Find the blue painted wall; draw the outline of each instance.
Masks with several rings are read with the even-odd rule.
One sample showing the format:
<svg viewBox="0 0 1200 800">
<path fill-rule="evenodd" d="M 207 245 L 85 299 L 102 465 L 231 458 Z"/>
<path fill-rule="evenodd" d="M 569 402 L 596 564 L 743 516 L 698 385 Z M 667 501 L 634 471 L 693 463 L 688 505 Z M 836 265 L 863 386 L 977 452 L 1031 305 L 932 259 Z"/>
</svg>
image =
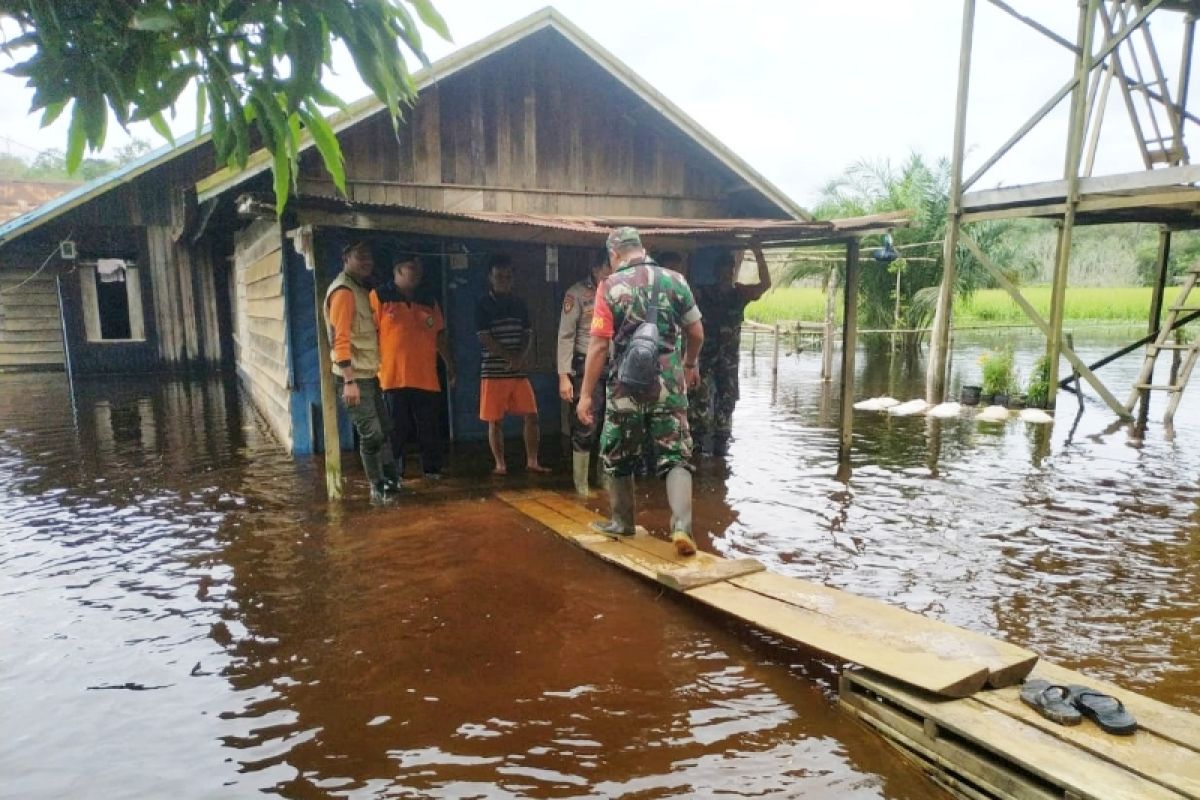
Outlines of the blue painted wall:
<svg viewBox="0 0 1200 800">
<path fill-rule="evenodd" d="M 469 255 L 467 269 L 443 268 L 444 310 L 457 367 L 458 384 L 448 397 L 448 413 L 456 441 L 479 441 L 486 438 L 486 424 L 478 419 L 480 349 L 475 328 L 475 306 L 488 290 L 486 268 L 488 254 L 497 250 L 512 252 L 517 259 L 517 278 L 521 295 L 541 299 L 530 304 L 537 331 L 539 352 L 552 352 L 556 328 L 550 326 L 556 320 L 565 288 L 579 276 L 560 272 L 561 281 L 546 286 L 543 246 L 517 246 L 480 240 L 454 241 L 466 247 Z M 313 276 L 290 246 L 285 247 L 285 292 L 289 329 L 293 391 L 291 399 L 294 451 L 301 455 L 323 450 L 317 349 L 316 314 L 313 299 Z M 397 252 L 441 253 L 442 241 L 329 229 L 318 230 L 314 243 L 319 264 L 331 280 L 341 268 L 341 248 L 352 241 L 367 237 L 375 255 L 378 280 L 390 279 L 390 267 Z M 557 375 L 543 362 L 543 369 L 530 376 L 541 413 L 541 428 L 546 433 L 560 430 L 560 402 L 557 392 Z M 353 428 L 339 406 L 339 428 L 344 446 L 353 442 Z M 506 434 L 519 437 L 521 420 L 513 417 L 505 422 Z M 427 272 L 437 275 L 438 256 L 426 256 Z"/>
</svg>

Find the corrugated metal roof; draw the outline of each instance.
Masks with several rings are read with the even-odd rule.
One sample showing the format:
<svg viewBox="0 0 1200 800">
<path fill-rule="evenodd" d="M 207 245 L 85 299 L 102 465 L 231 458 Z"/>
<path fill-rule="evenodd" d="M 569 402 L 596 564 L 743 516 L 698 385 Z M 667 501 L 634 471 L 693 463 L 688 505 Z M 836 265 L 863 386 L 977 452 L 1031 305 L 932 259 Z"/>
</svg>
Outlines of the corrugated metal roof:
<svg viewBox="0 0 1200 800">
<path fill-rule="evenodd" d="M 909 216 L 905 211 L 852 218 L 813 221 L 745 218 L 714 219 L 557 215 L 486 211 L 442 211 L 413 206 L 352 202 L 336 197 L 307 195 L 296 198 L 296 208 L 314 208 L 352 215 L 356 213 L 379 214 L 394 218 L 454 220 L 492 225 L 556 231 L 591 237 L 600 245 L 612 229 L 626 225 L 635 226 L 644 237 L 682 238 L 721 241 L 758 239 L 766 244 L 796 244 L 813 243 L 869 234 L 907 226 Z"/>
<path fill-rule="evenodd" d="M 83 184 L 31 210 L 0 225 L 0 246 L 44 224 L 116 187 L 127 183 L 148 171 L 204 143 L 209 139 L 207 129 L 198 136 L 193 132 L 177 137 L 175 146 L 167 145 L 159 148 L 104 175 Z"/>
</svg>

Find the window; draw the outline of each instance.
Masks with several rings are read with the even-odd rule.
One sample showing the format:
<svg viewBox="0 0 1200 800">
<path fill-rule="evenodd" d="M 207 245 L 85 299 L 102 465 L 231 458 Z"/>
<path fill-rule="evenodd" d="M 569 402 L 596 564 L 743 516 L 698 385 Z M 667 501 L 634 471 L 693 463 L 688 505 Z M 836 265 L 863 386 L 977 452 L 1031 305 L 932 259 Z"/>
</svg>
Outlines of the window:
<svg viewBox="0 0 1200 800">
<path fill-rule="evenodd" d="M 97 266 L 80 267 L 81 293 L 86 334 L 88 342 L 114 342 L 145 341 L 139 275 L 136 267 L 120 262 L 101 260 Z"/>
</svg>

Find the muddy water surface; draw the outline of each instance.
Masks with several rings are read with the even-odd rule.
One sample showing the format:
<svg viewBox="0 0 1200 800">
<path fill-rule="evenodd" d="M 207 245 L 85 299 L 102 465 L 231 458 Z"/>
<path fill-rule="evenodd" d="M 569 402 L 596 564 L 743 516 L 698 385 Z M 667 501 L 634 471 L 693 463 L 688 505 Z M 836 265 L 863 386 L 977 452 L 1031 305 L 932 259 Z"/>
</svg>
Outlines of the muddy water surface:
<svg viewBox="0 0 1200 800">
<path fill-rule="evenodd" d="M 374 511 L 352 501 L 332 510 L 321 501 L 320 463 L 283 455 L 232 386 L 218 381 L 89 383 L 72 398 L 62 376 L 2 376 L 0 394 L 0 796 L 7 797 L 494 797 L 788 797 L 923 798 L 938 790 L 832 703 L 830 665 L 676 599 L 591 559 L 497 501 L 470 452 L 454 455 L 459 477 L 413 495 L 400 511 Z M 705 547 L 730 554 L 751 554 L 783 572 L 820 580 L 1015 641 L 1170 702 L 1200 711 L 1200 664 L 1195 629 L 1199 546 L 1196 519 L 1199 427 L 1186 400 L 1173 443 L 1157 427 L 1138 445 L 1092 404 L 1073 430 L 1065 411 L 1053 431 L 859 415 L 854 476 L 846 483 L 833 478 L 835 398 L 821 392 L 813 356 L 784 359 L 779 402 L 771 406 L 769 363 L 745 363 L 737 442 L 728 462 L 705 461 L 698 478 L 698 522 Z M 919 375 L 860 354 L 862 394 L 918 394 Z M 666 524 L 653 486 L 642 495 L 650 527 Z M 967 375 L 979 346 L 967 345 L 955 357 Z"/>
</svg>

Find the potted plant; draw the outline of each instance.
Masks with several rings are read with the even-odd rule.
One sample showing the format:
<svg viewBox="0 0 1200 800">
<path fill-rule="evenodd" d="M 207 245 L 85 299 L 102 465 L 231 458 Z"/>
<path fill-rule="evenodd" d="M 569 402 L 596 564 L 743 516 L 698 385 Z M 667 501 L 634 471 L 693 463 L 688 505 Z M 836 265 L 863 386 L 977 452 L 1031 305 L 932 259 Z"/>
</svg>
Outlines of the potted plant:
<svg viewBox="0 0 1200 800">
<path fill-rule="evenodd" d="M 970 406 L 975 406 L 979 404 L 981 397 L 981 386 L 977 385 L 965 385 L 961 387 L 960 398 L 961 405 Z"/>
<path fill-rule="evenodd" d="M 1049 359 L 1043 355 L 1035 364 L 1030 374 L 1026 389 L 1026 405 L 1031 408 L 1044 408 L 1048 405 L 1049 397 Z"/>
<path fill-rule="evenodd" d="M 1013 383 L 1014 369 L 1013 365 L 1014 359 L 1013 351 L 1008 347 L 990 351 L 981 358 L 982 378 L 981 394 L 985 402 L 991 402 L 1003 405 L 1007 404 L 1009 390 Z"/>
</svg>

